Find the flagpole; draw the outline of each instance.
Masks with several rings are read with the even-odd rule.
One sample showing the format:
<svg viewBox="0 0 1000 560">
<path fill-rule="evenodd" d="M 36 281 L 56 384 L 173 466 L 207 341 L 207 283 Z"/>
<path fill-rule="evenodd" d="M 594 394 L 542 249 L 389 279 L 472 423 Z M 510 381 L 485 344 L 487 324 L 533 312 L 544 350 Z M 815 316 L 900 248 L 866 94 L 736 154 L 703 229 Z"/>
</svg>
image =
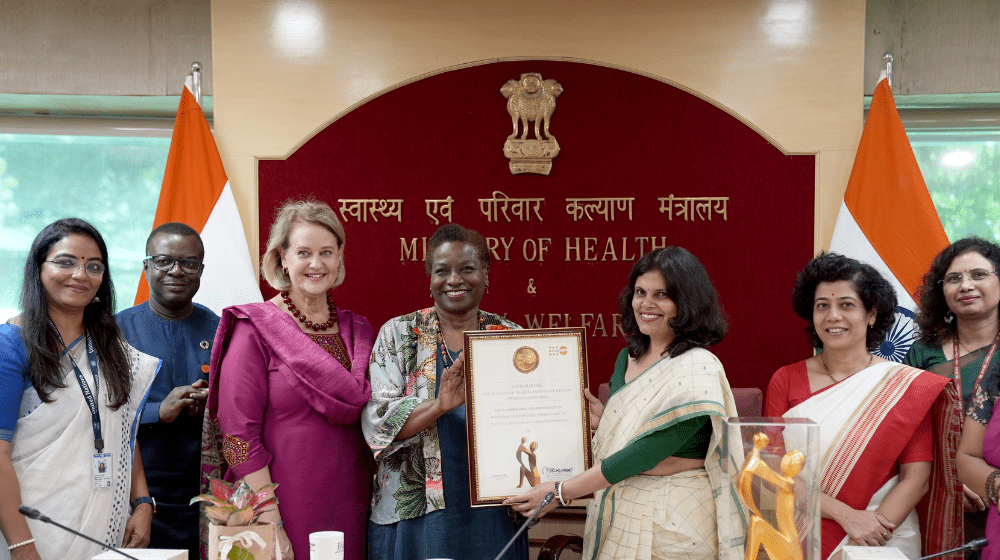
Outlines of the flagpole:
<svg viewBox="0 0 1000 560">
<path fill-rule="evenodd" d="M 883 57 L 883 61 L 884 71 L 889 85 L 891 90 L 892 84 L 892 72 L 893 56 L 891 52 L 887 52 Z"/>
<path fill-rule="evenodd" d="M 202 102 L 201 81 L 201 66 L 200 62 L 194 61 L 191 66 L 192 84 L 194 97 L 198 105 L 201 106 Z"/>
</svg>

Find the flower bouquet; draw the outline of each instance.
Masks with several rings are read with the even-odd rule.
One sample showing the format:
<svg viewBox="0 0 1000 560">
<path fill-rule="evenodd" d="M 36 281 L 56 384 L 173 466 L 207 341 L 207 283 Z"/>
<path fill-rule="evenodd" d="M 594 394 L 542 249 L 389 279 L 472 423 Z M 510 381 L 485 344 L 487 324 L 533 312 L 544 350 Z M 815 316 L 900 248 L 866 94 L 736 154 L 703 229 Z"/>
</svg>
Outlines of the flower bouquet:
<svg viewBox="0 0 1000 560">
<path fill-rule="evenodd" d="M 191 500 L 191 504 L 206 502 L 204 510 L 210 522 L 208 542 L 208 560 L 280 560 L 281 556 L 277 544 L 277 528 L 273 523 L 259 524 L 259 516 L 278 504 L 273 492 L 277 484 L 268 484 L 254 492 L 245 481 L 232 484 L 216 478 L 210 478 L 211 493 L 199 495 Z"/>
</svg>

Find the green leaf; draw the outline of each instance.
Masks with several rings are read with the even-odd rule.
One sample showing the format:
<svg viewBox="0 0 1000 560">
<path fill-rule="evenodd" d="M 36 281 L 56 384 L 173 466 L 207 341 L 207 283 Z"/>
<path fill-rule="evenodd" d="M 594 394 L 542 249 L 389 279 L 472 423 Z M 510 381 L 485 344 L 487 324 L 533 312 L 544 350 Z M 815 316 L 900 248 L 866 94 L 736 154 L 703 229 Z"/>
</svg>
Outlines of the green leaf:
<svg viewBox="0 0 1000 560">
<path fill-rule="evenodd" d="M 397 502 L 396 509 L 402 519 L 414 518 L 424 514 L 426 510 L 426 487 L 423 460 L 409 461 L 401 469 L 400 487 L 393 495 Z"/>
</svg>

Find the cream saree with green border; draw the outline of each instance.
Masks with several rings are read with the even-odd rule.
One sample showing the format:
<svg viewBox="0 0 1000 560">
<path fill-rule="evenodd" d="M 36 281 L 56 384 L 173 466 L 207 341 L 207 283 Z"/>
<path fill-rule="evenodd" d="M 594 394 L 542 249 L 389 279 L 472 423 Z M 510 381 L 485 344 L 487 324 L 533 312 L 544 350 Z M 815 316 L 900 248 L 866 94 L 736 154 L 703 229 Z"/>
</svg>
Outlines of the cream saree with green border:
<svg viewBox="0 0 1000 560">
<path fill-rule="evenodd" d="M 594 440 L 595 459 L 599 461 L 647 434 L 669 428 L 678 423 L 702 415 L 710 416 L 713 430 L 704 469 L 694 469 L 667 476 L 634 475 L 598 493 L 588 506 L 583 559 L 637 559 L 660 558 L 685 559 L 718 558 L 737 560 L 743 558 L 746 518 L 736 494 L 732 469 L 723 469 L 725 454 L 722 448 L 723 418 L 738 415 L 728 380 L 720 361 L 709 350 L 694 348 L 675 358 L 664 358 L 627 384 L 608 401 Z"/>
</svg>

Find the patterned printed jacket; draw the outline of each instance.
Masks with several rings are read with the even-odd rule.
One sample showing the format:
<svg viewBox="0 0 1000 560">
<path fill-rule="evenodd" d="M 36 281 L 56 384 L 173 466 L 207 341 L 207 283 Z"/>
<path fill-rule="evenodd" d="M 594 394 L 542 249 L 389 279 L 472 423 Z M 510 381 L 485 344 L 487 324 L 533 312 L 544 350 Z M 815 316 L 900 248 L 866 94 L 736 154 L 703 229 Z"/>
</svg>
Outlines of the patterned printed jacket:
<svg viewBox="0 0 1000 560">
<path fill-rule="evenodd" d="M 372 354 L 369 372 L 373 397 L 362 412 L 361 420 L 363 433 L 376 458 L 378 467 L 373 493 L 371 520 L 378 524 L 389 524 L 418 517 L 430 512 L 445 508 L 442 476 L 440 444 L 436 424 L 406 440 L 397 442 L 393 440 L 414 408 L 422 402 L 436 395 L 436 356 L 440 330 L 438 317 L 435 308 L 427 308 L 392 319 L 380 328 Z M 480 329 L 519 329 L 518 325 L 497 315 L 479 311 Z"/>
</svg>

